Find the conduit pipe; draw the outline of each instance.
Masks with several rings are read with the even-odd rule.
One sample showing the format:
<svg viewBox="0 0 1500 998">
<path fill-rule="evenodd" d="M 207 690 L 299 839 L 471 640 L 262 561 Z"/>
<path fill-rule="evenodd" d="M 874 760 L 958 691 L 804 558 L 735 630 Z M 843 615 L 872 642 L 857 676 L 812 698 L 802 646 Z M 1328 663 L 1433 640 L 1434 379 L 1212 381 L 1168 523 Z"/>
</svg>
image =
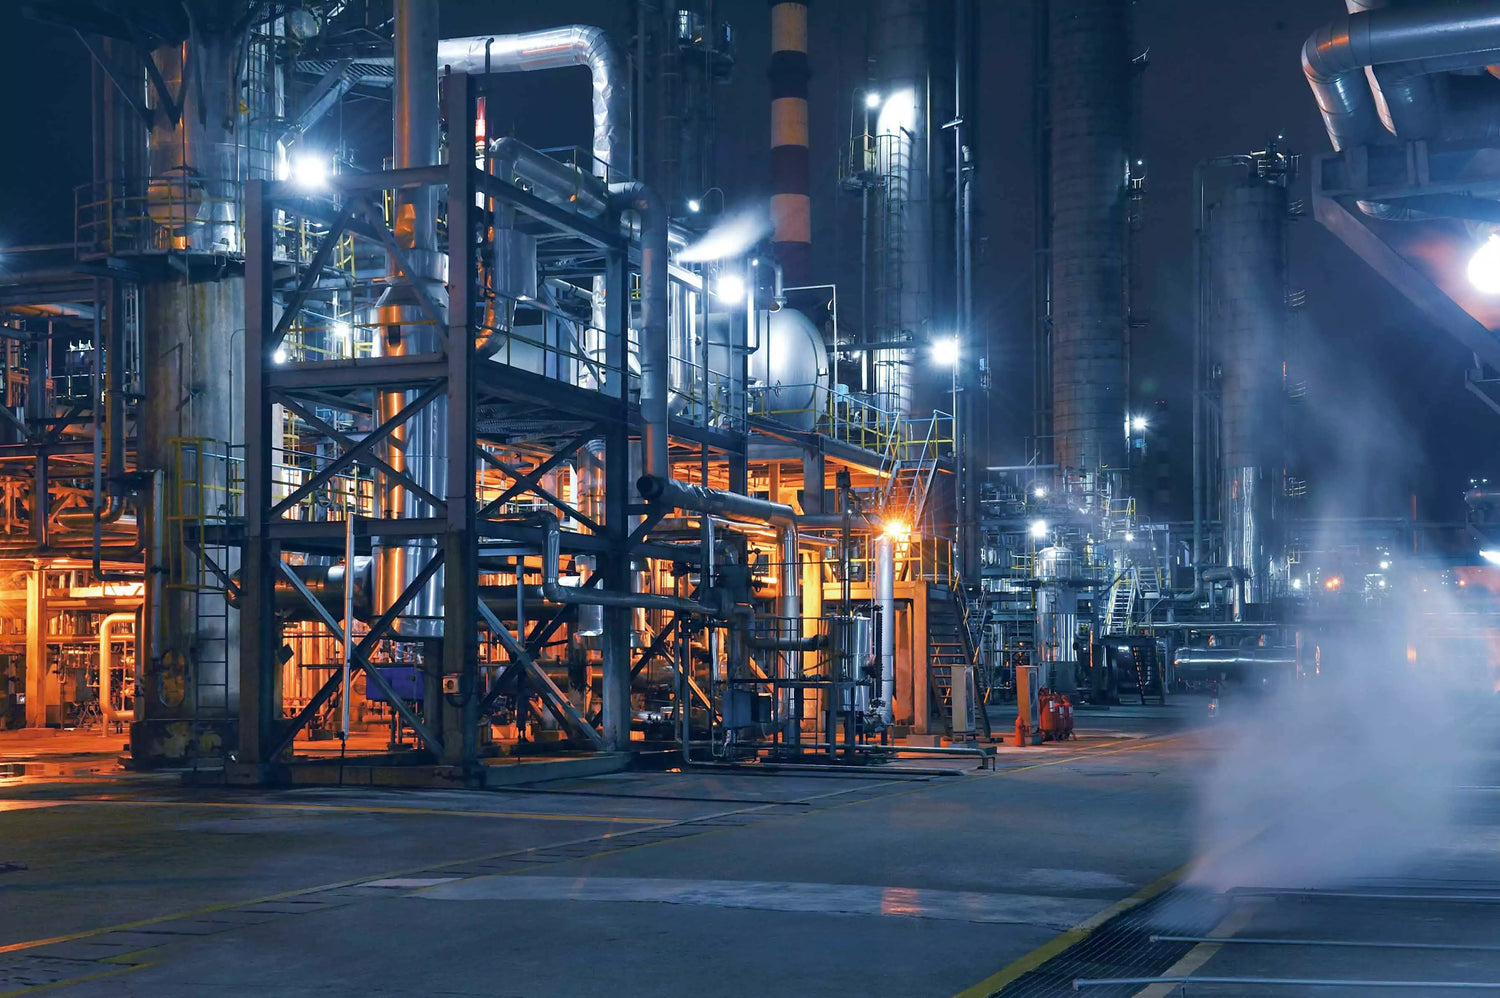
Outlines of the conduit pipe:
<svg viewBox="0 0 1500 998">
<path fill-rule="evenodd" d="M 641 273 L 640 405 L 643 428 L 643 470 L 646 477 L 670 481 L 671 475 L 668 446 L 670 335 L 668 308 L 669 211 L 659 196 L 650 187 L 638 182 L 610 186 L 612 202 L 618 211 L 635 211 L 640 221 Z"/>
<path fill-rule="evenodd" d="M 648 474 L 638 479 L 637 490 L 646 501 L 708 516 L 735 517 L 769 523 L 777 529 L 781 558 L 778 582 L 781 593 L 781 616 L 788 627 L 797 629 L 786 638 L 793 640 L 799 638 L 802 609 L 798 555 L 797 517 L 794 510 L 786 504 L 679 482 L 668 477 Z M 800 721 L 796 707 L 800 702 L 794 689 L 786 688 L 780 715 L 788 721 L 787 738 L 795 742 L 800 734 Z M 794 655 L 788 655 L 783 680 L 800 679 L 800 660 Z"/>
<path fill-rule="evenodd" d="M 1332 145 L 1338 151 L 1373 140 L 1383 124 L 1401 136 L 1416 138 L 1431 132 L 1429 104 L 1421 88 L 1404 85 L 1411 79 L 1432 73 L 1484 67 L 1500 62 L 1500 9 L 1490 0 L 1469 0 L 1444 6 L 1366 10 L 1347 14 L 1318 29 L 1305 42 L 1302 54 L 1303 70 L 1323 115 Z M 1376 66 L 1381 78 L 1375 85 L 1387 107 L 1383 122 L 1365 70 Z M 1401 129 L 1416 128 L 1422 135 L 1402 135 Z M 1389 72 L 1377 68 L 1404 64 L 1401 70 Z"/>
<path fill-rule="evenodd" d="M 1233 567 L 1208 566 L 1204 567 L 1195 567 L 1195 586 L 1189 593 L 1173 595 L 1173 601 L 1180 603 L 1192 603 L 1201 602 L 1208 595 L 1209 587 L 1224 583 L 1237 583 L 1242 574 L 1243 570 Z"/>
<path fill-rule="evenodd" d="M 98 636 L 99 699 L 101 721 L 101 732 L 105 737 L 109 737 L 109 724 L 113 719 L 111 706 L 112 688 L 112 640 L 114 627 L 121 624 L 134 624 L 136 617 L 135 612 L 121 612 L 108 614 L 99 625 Z"/>
<path fill-rule="evenodd" d="M 591 587 L 563 586 L 560 581 L 560 561 L 561 531 L 557 517 L 553 513 L 539 512 L 528 516 L 525 522 L 539 527 L 544 531 L 542 596 L 551 603 L 586 606 L 595 605 L 693 613 L 711 616 L 724 616 L 720 604 L 680 597 L 641 593 L 609 591 Z"/>
</svg>

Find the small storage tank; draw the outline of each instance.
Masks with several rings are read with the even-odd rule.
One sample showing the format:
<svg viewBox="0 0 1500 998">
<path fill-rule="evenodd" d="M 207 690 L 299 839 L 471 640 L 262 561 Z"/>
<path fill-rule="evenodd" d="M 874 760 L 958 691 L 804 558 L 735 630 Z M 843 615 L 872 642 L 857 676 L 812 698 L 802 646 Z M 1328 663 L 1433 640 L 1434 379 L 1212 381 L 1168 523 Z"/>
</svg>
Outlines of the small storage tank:
<svg viewBox="0 0 1500 998">
<path fill-rule="evenodd" d="M 751 354 L 748 364 L 750 383 L 757 396 L 753 411 L 796 429 L 806 431 L 813 430 L 826 407 L 830 378 L 830 364 L 820 330 L 803 312 L 787 307 L 757 315 L 758 348 Z"/>
</svg>

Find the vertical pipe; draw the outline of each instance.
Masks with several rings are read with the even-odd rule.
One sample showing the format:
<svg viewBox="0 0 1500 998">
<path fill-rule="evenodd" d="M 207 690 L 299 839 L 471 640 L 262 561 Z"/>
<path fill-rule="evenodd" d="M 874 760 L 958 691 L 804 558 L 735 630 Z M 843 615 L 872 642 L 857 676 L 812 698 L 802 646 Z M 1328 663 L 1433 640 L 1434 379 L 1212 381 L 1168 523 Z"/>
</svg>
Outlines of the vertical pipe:
<svg viewBox="0 0 1500 998">
<path fill-rule="evenodd" d="M 393 161 L 397 169 L 437 164 L 439 143 L 437 4 L 427 0 L 395 0 L 395 69 L 393 85 Z M 443 495 L 447 461 L 446 440 L 448 398 L 440 396 L 389 437 L 384 459 L 396 470 L 404 471 L 434 495 Z M 396 225 L 414 272 L 406 277 L 421 283 L 440 310 L 444 307 L 443 260 L 437 249 L 437 188 L 428 185 L 396 192 Z M 378 320 L 382 327 L 376 346 L 383 357 L 438 353 L 442 335 L 407 284 L 391 282 L 379 303 Z M 433 556 L 436 548 L 431 538 L 382 547 L 377 556 L 377 606 L 384 610 Z M 413 636 L 440 637 L 445 570 L 440 568 L 409 608 L 409 619 L 398 621 L 398 629 Z M 381 483 L 383 517 L 414 517 L 432 514 L 415 496 L 388 480 Z M 388 420 L 409 402 L 410 392 L 383 392 L 379 398 L 380 420 Z M 392 275 L 399 273 L 399 263 L 393 256 L 387 264 Z"/>
<path fill-rule="evenodd" d="M 769 75 L 771 87 L 771 147 L 770 162 L 772 189 L 770 211 L 774 229 L 772 240 L 779 260 L 795 286 L 809 282 L 811 267 L 811 229 L 809 173 L 808 83 L 810 76 L 808 49 L 808 2 L 774 2 L 771 7 L 771 55 Z"/>
<path fill-rule="evenodd" d="M 887 728 L 893 723 L 895 687 L 895 604 L 894 587 L 895 573 L 894 540 L 882 532 L 875 540 L 875 575 L 874 596 L 880 616 L 880 692 L 882 721 Z"/>
<path fill-rule="evenodd" d="M 800 570 L 798 562 L 798 537 L 795 522 L 786 522 L 779 527 L 779 543 L 781 555 L 780 585 L 781 597 L 782 637 L 793 640 L 800 638 L 802 604 L 800 588 Z M 786 743 L 794 745 L 800 742 L 801 689 L 789 687 L 784 690 L 782 718 Z M 788 650 L 783 652 L 783 679 L 799 681 L 802 677 L 801 653 Z"/>
<path fill-rule="evenodd" d="M 110 734 L 110 722 L 113 718 L 111 705 L 112 695 L 112 636 L 115 625 L 135 622 L 136 616 L 133 611 L 108 614 L 99 624 L 98 635 L 99 701 L 101 720 L 101 733 L 108 738 Z"/>
</svg>

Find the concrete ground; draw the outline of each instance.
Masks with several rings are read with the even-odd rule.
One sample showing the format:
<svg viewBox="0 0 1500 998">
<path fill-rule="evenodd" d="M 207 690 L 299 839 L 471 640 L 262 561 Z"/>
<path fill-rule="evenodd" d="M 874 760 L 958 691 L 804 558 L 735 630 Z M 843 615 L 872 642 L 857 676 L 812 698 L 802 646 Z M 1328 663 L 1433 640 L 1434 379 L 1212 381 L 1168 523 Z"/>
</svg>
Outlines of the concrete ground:
<svg viewBox="0 0 1500 998">
<path fill-rule="evenodd" d="M 1080 715 L 1080 742 L 1001 752 L 995 772 L 976 772 L 968 760 L 902 763 L 926 773 L 629 772 L 489 792 L 308 788 L 245 791 L 184 787 L 169 775 L 133 775 L 86 761 L 38 765 L 35 749 L 0 740 L 0 996 L 45 988 L 59 995 L 654 995 L 990 995 L 1108 921 L 1124 904 L 1161 891 L 1191 855 L 1193 782 L 1218 751 L 1219 729 L 1196 727 L 1203 705 L 1190 701 Z M 1500 880 L 1500 856 L 1439 856 L 1437 873 L 1463 885 Z M 1244 900 L 1234 903 L 1286 932 L 1285 913 L 1338 905 L 1330 899 Z M 1452 917 L 1477 939 L 1495 907 L 1469 906 Z M 1409 938 L 1447 936 L 1424 907 Z M 1212 960 L 1260 959 L 1248 946 L 1219 948 Z M 1488 824 L 1500 813 L 1476 790 L 1475 820 Z M 1460 974 L 1500 980 L 1500 959 Z M 1370 910 L 1372 928 L 1391 916 Z"/>
</svg>

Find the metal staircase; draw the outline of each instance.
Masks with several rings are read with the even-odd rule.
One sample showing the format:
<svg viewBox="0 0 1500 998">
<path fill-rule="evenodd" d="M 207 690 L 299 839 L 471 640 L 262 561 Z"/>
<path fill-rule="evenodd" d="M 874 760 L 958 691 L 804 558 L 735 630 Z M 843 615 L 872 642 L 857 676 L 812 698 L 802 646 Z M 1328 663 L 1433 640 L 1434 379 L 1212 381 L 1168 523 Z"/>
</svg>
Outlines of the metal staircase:
<svg viewBox="0 0 1500 998">
<path fill-rule="evenodd" d="M 940 718 L 946 732 L 952 735 L 953 671 L 955 667 L 970 666 L 968 674 L 974 687 L 987 685 L 977 681 L 978 664 L 975 646 L 966 621 L 966 609 L 955 591 L 945 585 L 929 584 L 927 588 L 927 624 L 929 719 L 936 715 Z M 970 688 L 968 700 L 975 715 L 973 729 L 987 737 L 993 736 L 987 714 L 975 688 Z"/>
<path fill-rule="evenodd" d="M 1134 615 L 1137 595 L 1140 588 L 1140 584 L 1136 569 L 1132 568 L 1123 573 L 1115 582 L 1111 590 L 1110 601 L 1105 630 L 1105 634 L 1123 634 L 1128 632 Z"/>
<path fill-rule="evenodd" d="M 881 505 L 887 518 L 895 518 L 910 526 L 918 525 L 924 512 L 928 494 L 937 469 L 939 457 L 937 418 L 929 421 L 926 435 L 922 440 L 905 439 L 899 434 L 893 435 L 883 463 L 888 474 Z"/>
</svg>

